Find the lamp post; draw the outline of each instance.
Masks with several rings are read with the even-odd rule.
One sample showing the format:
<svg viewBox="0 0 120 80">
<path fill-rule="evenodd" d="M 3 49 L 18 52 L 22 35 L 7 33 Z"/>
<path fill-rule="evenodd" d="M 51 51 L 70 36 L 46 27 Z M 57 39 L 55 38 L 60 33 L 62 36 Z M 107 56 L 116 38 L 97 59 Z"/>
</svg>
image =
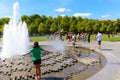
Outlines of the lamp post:
<svg viewBox="0 0 120 80">
<path fill-rule="evenodd" d="M 60 24 L 58 20 L 58 27 L 59 39 L 62 40 L 62 34 L 60 30 Z"/>
</svg>

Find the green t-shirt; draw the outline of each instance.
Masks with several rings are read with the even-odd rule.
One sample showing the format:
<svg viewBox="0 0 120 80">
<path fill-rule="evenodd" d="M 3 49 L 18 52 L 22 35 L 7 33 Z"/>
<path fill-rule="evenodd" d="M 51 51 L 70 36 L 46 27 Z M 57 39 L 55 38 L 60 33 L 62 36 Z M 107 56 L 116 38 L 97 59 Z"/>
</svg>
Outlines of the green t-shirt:
<svg viewBox="0 0 120 80">
<path fill-rule="evenodd" d="M 32 59 L 34 61 L 40 59 L 41 59 L 41 51 L 45 50 L 44 49 L 40 47 L 36 48 L 33 48 L 30 50 Z"/>
</svg>

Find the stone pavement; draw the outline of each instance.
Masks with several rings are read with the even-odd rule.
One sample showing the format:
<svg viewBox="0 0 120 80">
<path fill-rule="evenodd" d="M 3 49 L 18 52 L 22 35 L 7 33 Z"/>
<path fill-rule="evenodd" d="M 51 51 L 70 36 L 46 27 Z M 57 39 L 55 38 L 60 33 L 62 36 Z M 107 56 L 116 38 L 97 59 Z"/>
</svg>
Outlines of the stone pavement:
<svg viewBox="0 0 120 80">
<path fill-rule="evenodd" d="M 105 66 L 105 67 L 96 74 L 88 79 L 86 80 L 120 80 L 120 42 L 107 42 L 103 41 L 105 42 L 102 41 L 101 49 L 98 49 L 97 41 L 93 41 L 89 43 L 85 42 L 87 43 L 80 42 L 76 42 L 76 45 L 91 49 L 92 50 L 94 50 L 105 56 L 106 60 L 107 58 L 107 62 Z M 48 42 L 44 41 L 46 42 L 40 42 L 40 46 L 41 45 L 51 44 L 51 40 L 50 42 L 46 41 Z M 68 45 L 68 43 L 64 42 L 64 43 Z M 70 43 L 69 43 L 70 45 L 72 44 Z"/>
<path fill-rule="evenodd" d="M 100 53 L 105 56 L 105 57 L 107 60 L 107 62 L 104 68 L 96 74 L 88 79 L 86 80 L 120 80 L 120 42 L 104 42 L 102 41 L 101 49 L 96 48 L 98 47 L 97 42 L 98 41 L 93 41 L 89 43 L 85 42 L 87 43 L 80 42 L 76 42 L 76 45 L 91 49 L 96 51 Z M 47 44 L 51 44 L 51 42 L 48 42 L 44 41 L 46 42 L 40 42 L 40 44 L 45 44 L 43 45 Z M 64 42 L 67 44 L 69 43 Z M 71 44 L 70 42 L 69 44 Z"/>
<path fill-rule="evenodd" d="M 89 43 L 85 42 L 87 43 L 80 42 L 76 42 L 76 45 L 91 49 L 92 50 L 94 50 L 105 56 L 106 60 L 107 58 L 107 62 L 105 66 L 105 67 L 96 74 L 88 79 L 86 80 L 120 80 L 120 42 L 103 42 L 102 40 L 102 44 L 101 49 L 98 49 L 97 46 L 97 41 L 93 41 Z M 40 45 L 44 45 L 53 44 L 50 40 L 50 42 L 46 41 L 42 41 L 41 43 L 40 41 Z M 63 42 L 66 44 L 69 44 L 65 42 Z M 1 47 L 1 43 L 0 45 Z M 71 43 L 70 44 L 71 46 Z"/>
<path fill-rule="evenodd" d="M 86 80 L 120 80 L 120 42 L 102 42 L 102 44 L 101 49 L 98 49 L 97 46 L 97 42 L 95 41 L 90 42 L 92 43 L 86 43 L 88 42 L 84 43 L 80 42 L 75 43 L 80 46 L 88 48 L 93 50 L 93 49 L 98 52 L 99 52 L 106 57 L 107 61 L 107 62 L 104 68 L 96 74 L 88 79 Z"/>
</svg>

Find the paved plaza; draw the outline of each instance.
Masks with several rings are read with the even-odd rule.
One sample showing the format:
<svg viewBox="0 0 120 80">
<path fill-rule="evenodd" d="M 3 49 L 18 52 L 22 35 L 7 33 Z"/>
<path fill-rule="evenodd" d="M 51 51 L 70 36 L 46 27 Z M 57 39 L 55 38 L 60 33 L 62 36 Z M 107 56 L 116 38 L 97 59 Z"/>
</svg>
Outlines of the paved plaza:
<svg viewBox="0 0 120 80">
<path fill-rule="evenodd" d="M 104 56 L 107 60 L 107 62 L 103 69 L 99 71 L 99 72 L 88 79 L 86 80 L 120 80 L 120 75 L 119 77 L 120 73 L 120 42 L 103 42 L 102 40 L 102 44 L 101 49 L 98 49 L 97 41 L 93 41 L 89 43 L 85 42 L 87 43 L 80 42 L 76 42 L 76 45 L 82 47 L 88 48 L 92 50 L 94 50 L 98 52 Z M 51 41 L 40 41 L 40 43 L 39 41 L 40 45 L 51 45 L 55 44 Z M 71 43 L 63 42 L 65 46 L 66 45 L 72 45 Z M 79 80 L 78 78 L 74 80 Z M 33 44 L 32 42 L 31 44 Z"/>
<path fill-rule="evenodd" d="M 85 42 L 87 43 L 80 42 L 76 42 L 76 45 L 91 49 L 92 50 L 94 50 L 101 53 L 103 55 L 104 55 L 107 60 L 107 62 L 104 68 L 96 74 L 88 79 L 86 80 L 120 80 L 120 75 L 119 77 L 120 73 L 120 42 L 103 42 L 102 40 L 102 44 L 101 49 L 98 49 L 97 46 L 97 42 L 95 41 L 93 41 L 89 43 Z M 46 44 L 51 44 L 51 42 L 46 42 L 46 41 L 44 42 L 40 42 L 41 45 Z M 64 42 L 66 43 L 64 44 L 68 44 L 68 43 Z M 69 45 L 70 44 L 71 44 L 70 42 Z"/>
<path fill-rule="evenodd" d="M 107 62 L 104 68 L 95 75 L 88 79 L 89 80 L 120 80 L 120 42 L 102 42 L 102 44 L 101 49 L 98 49 L 97 46 L 97 42 L 95 41 L 90 42 L 92 43 L 79 43 L 78 41 L 77 45 L 78 45 L 92 49 L 96 50 L 96 51 L 101 53 L 102 54 L 107 58 Z"/>
</svg>

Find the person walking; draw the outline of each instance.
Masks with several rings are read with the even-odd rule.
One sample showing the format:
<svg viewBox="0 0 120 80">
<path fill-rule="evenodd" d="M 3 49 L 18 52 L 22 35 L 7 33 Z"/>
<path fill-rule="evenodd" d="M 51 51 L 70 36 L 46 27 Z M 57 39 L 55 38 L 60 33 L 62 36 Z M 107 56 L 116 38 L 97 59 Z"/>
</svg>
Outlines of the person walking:
<svg viewBox="0 0 120 80">
<path fill-rule="evenodd" d="M 35 79 L 38 80 L 41 78 L 41 67 L 40 69 L 41 61 L 41 51 L 50 52 L 52 51 L 44 50 L 44 49 L 40 47 L 38 41 L 37 41 L 35 42 L 34 42 L 33 46 L 29 52 L 23 55 L 24 56 L 31 53 L 31 57 L 33 61 L 33 64 L 35 68 Z"/>
<path fill-rule="evenodd" d="M 96 38 L 98 42 L 98 47 L 100 50 L 101 47 L 102 35 L 100 31 L 98 31 L 98 33 L 96 37 Z"/>
</svg>

